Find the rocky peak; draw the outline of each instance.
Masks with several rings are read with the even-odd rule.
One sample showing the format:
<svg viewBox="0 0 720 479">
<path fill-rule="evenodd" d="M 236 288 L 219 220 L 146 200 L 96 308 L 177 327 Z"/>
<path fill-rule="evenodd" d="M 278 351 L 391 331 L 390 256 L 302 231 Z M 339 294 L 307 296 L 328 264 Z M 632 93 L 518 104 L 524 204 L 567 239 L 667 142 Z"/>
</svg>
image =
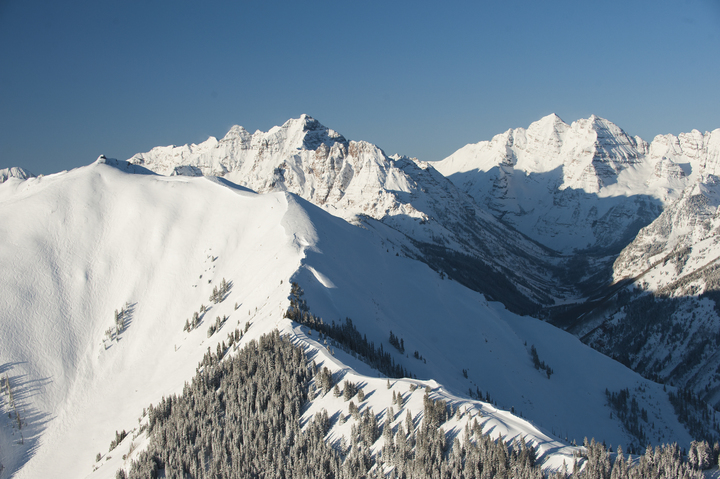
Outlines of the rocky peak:
<svg viewBox="0 0 720 479">
<path fill-rule="evenodd" d="M 697 182 L 705 174 L 720 174 L 720 169 L 718 165 L 720 161 L 720 128 L 710 132 L 702 133 L 697 130 L 693 130 L 688 133 L 682 133 L 677 136 L 670 134 L 656 136 L 648 148 L 648 156 L 651 161 L 656 162 L 669 160 L 680 165 L 686 165 L 692 179 Z"/>
<path fill-rule="evenodd" d="M 347 140 L 341 135 L 335 131 L 322 125 L 319 121 L 303 113 L 298 119 L 291 119 L 285 122 L 282 126 L 273 128 L 266 134 L 261 135 L 267 140 L 273 139 L 286 139 L 290 140 L 291 145 L 299 149 L 311 150 L 315 150 L 322 144 L 331 147 L 336 143 L 347 143 Z"/>
<path fill-rule="evenodd" d="M 527 129 L 519 128 L 495 136 L 492 140 L 466 146 L 434 166 L 465 192 L 474 197 L 477 203 L 488 208 L 499 218 L 536 240 L 552 248 L 562 250 L 595 246 L 608 247 L 619 238 L 635 234 L 640 224 L 647 224 L 657 216 L 660 203 L 672 200 L 686 184 L 689 168 L 667 161 L 656 166 L 658 160 L 648 161 L 649 145 L 639 138 L 631 137 L 615 124 L 598 116 L 577 120 L 568 126 L 558 115 L 551 114 L 531 124 Z"/>
<path fill-rule="evenodd" d="M 20 180 L 24 180 L 36 176 L 22 168 L 18 167 L 11 167 L 9 168 L 0 169 L 0 183 L 4 182 L 11 178 L 15 178 Z"/>
<path fill-rule="evenodd" d="M 223 138 L 221 141 L 233 141 L 248 142 L 251 140 L 252 136 L 245 128 L 239 125 L 234 125 Z"/>
<path fill-rule="evenodd" d="M 552 151 L 556 153 L 560 153 L 564 137 L 569 127 L 560 117 L 553 113 L 531 124 L 528 128 L 525 133 L 528 143 L 526 147 L 539 150 Z"/>
</svg>

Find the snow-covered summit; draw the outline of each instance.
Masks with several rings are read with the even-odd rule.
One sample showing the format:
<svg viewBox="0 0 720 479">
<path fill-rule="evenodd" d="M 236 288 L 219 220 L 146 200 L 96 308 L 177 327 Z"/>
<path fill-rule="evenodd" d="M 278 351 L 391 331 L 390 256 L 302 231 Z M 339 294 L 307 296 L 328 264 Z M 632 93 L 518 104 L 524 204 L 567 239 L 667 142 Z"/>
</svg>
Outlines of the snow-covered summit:
<svg viewBox="0 0 720 479">
<path fill-rule="evenodd" d="M 443 161 L 435 163 L 436 168 L 447 176 L 460 172 L 476 170 L 488 171 L 494 167 L 509 167 L 527 173 L 547 173 L 562 167 L 561 183 L 557 186 L 562 189 L 568 188 L 579 189 L 595 194 L 603 187 L 616 182 L 618 174 L 624 169 L 636 163 L 639 153 L 645 147 L 642 140 L 632 138 L 610 121 L 594 116 L 576 121 L 569 125 L 556 115 L 551 114 L 533 123 L 526 129 L 522 128 L 512 129 L 496 136 L 491 140 L 465 146 Z"/>
<path fill-rule="evenodd" d="M 641 226 L 648 224 L 661 213 L 662 207 L 676 199 L 684 187 L 704 173 L 714 173 L 720 153 L 720 130 L 703 134 L 696 131 L 689 134 L 658 136 L 651 145 L 638 137 L 632 137 L 612 122 L 596 116 L 578 120 L 569 125 L 552 113 L 526 128 L 512 129 L 487 141 L 467 145 L 434 166 L 482 205 L 487 207 L 497 216 L 532 238 L 551 248 L 567 252 L 592 247 L 619 249 L 630 241 Z"/>
<path fill-rule="evenodd" d="M 148 152 L 135 154 L 129 161 L 135 164 L 142 165 L 162 175 L 183 174 L 183 168 L 191 167 L 197 169 L 205 176 L 223 176 L 229 173 L 247 170 L 265 172 L 272 159 L 292 156 L 300 150 L 314 150 L 323 145 L 329 148 L 336 143 L 347 144 L 346 140 L 338 133 L 326 127 L 310 116 L 303 114 L 300 118 L 287 120 L 282 126 L 275 126 L 267 132 L 257 131 L 252 135 L 240 125 L 234 125 L 221 140 L 211 137 L 203 143 L 178 146 L 157 147 Z"/>
</svg>

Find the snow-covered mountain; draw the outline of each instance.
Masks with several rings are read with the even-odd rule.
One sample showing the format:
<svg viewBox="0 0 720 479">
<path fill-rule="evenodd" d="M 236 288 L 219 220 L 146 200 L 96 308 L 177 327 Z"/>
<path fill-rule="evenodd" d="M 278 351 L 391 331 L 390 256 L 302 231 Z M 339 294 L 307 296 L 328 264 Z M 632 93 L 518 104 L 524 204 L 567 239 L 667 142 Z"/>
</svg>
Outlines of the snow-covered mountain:
<svg viewBox="0 0 720 479">
<path fill-rule="evenodd" d="M 720 324 L 714 301 L 717 288 L 716 259 L 717 170 L 720 159 L 720 130 L 657 136 L 651 143 L 629 135 L 611 122 L 594 116 L 568 124 L 551 114 L 525 128 L 512 129 L 488 141 L 467 145 L 434 166 L 501 220 L 548 247 L 563 252 L 568 259 L 563 274 L 583 287 L 587 297 L 573 307 L 559 307 L 548 313 L 555 323 L 577 334 L 594 347 L 620 360 L 645 375 L 686 387 L 717 405 L 720 400 L 720 375 L 715 366 L 720 358 L 720 343 L 714 339 Z"/>
<path fill-rule="evenodd" d="M 613 445 L 688 444 L 694 436 L 720 434 L 714 414 L 672 385 L 686 387 L 717 405 L 720 397 L 717 249 L 720 131 L 657 137 L 650 145 L 596 116 L 567 125 L 554 115 L 462 150 L 435 165 L 400 156 L 389 157 L 374 144 L 349 140 L 306 115 L 265 132 L 250 133 L 236 126 L 222 139 L 178 147 L 159 147 L 123 162 L 102 157 L 87 167 L 36 178 L 17 168 L 0 171 L 0 467 L 0 477 L 116 477 L 148 444 L 144 407 L 182 391 L 208 353 L 229 354 L 274 330 L 301 347 L 319 368 L 328 367 L 335 382 L 360 384 L 365 392 L 357 407 L 397 430 L 409 412 L 418 427 L 425 410 L 425 395 L 448 402 L 458 412 L 442 424 L 450 439 L 476 420 L 484 432 L 511 441 L 521 437 L 537 448 L 542 466 L 550 471 L 573 463 L 573 442 L 589 436 Z M 365 356 L 296 320 L 299 286 L 307 311 L 329 323 L 352 324 L 365 342 L 382 348 L 410 377 L 388 380 Z M 326 441 L 337 448 L 359 423 L 348 402 L 329 391 L 312 395 L 303 413 L 303 425 L 324 408 L 331 419 Z M 543 314 L 571 332 L 517 312 Z M 116 448 L 108 447 L 121 429 L 131 432 Z M 382 437 L 369 447 L 374 455 L 382 454 Z M 221 301 L 213 290 L 225 284 Z M 593 286 L 592 295 L 575 284 Z"/>
<path fill-rule="evenodd" d="M 240 126 L 234 126 L 222 140 L 211 138 L 198 145 L 159 147 L 132 157 L 129 161 L 164 175 L 218 175 L 259 192 L 288 191 L 298 195 L 331 213 L 352 222 L 364 221 L 370 228 L 383 227 L 368 219 L 375 219 L 413 240 L 401 239 L 394 244 L 402 245 L 405 254 L 421 259 L 441 271 L 523 313 L 535 312 L 540 304 L 553 304 L 557 298 L 572 296 L 572 289 L 558 283 L 552 276 L 558 260 L 550 251 L 505 225 L 489 214 L 427 163 L 405 157 L 389 157 L 377 146 L 361 141 L 350 141 L 305 114 L 269 131 L 250 134 Z"/>
<path fill-rule="evenodd" d="M 684 187 L 698 180 L 705 174 L 714 174 L 720 154 L 720 130 L 702 134 L 696 130 L 688 134 L 659 136 L 650 144 L 638 137 L 631 137 L 610 121 L 594 116 L 567 124 L 554 114 L 543 118 L 526 128 L 511 129 L 491 140 L 465 146 L 444 160 L 433 164 L 436 168 L 498 217 L 537 241 L 553 249 L 569 253 L 575 250 L 602 249 L 617 252 L 630 242 L 641 228 L 655 219 L 665 206 L 677 198 Z"/>
<path fill-rule="evenodd" d="M 114 477 L 117 468 L 126 468 L 148 441 L 139 428 L 145 406 L 172 393 L 179 393 L 208 349 L 214 351 L 236 327 L 245 332 L 241 346 L 275 328 L 302 346 L 320 367 L 329 367 L 336 378 L 363 384 L 366 398 L 358 407 L 382 413 L 397 393 L 405 397 L 393 422 L 402 422 L 406 412 L 422 417 L 424 388 L 464 412 L 445 423 L 446 431 L 460 431 L 466 422 L 477 419 L 484 431 L 510 439 L 520 435 L 537 447 L 546 468 L 572 464 L 572 449 L 565 441 L 589 436 L 613 444 L 638 444 L 608 404 L 606 391 L 628 390 L 648 416 L 645 426 L 648 441 L 689 443 L 691 437 L 675 416 L 663 388 L 582 344 L 573 336 L 536 319 L 518 316 L 474 291 L 441 276 L 421 262 L 401 255 L 400 232 L 378 223 L 372 228 L 350 224 L 288 192 L 255 193 L 224 178 L 155 175 L 136 165 L 101 158 L 94 164 L 68 172 L 0 184 L 0 339 L 0 374 L 9 380 L 13 401 L 5 391 L 0 402 L 0 477 Z M 329 322 L 350 317 L 359 331 L 377 345 L 383 344 L 395 360 L 419 379 L 388 380 L 353 355 L 285 317 L 290 304 L 291 280 L 302 286 L 309 310 Z M 305 413 L 307 418 L 324 407 L 334 419 L 326 440 L 333 441 L 348 433 L 356 420 L 340 421 L 347 413 L 348 403 L 330 393 L 313 398 Z M 226 300 L 216 303 L 207 300 L 224 278 L 230 286 Z M 117 431 L 125 429 L 132 434 L 110 453 L 107 448 Z M 498 407 L 470 398 L 468 390 L 492 397 Z M 405 355 L 388 343 L 391 331 L 404 342 Z M 199 311 L 199 327 L 186 332 L 182 326 Z M 532 349 L 553 374 L 533 366 Z M 123 310 L 124 324 L 116 329 L 115 310 Z M 217 334 L 207 330 L 223 317 Z M 373 448 L 381 451 L 382 438 Z"/>
</svg>

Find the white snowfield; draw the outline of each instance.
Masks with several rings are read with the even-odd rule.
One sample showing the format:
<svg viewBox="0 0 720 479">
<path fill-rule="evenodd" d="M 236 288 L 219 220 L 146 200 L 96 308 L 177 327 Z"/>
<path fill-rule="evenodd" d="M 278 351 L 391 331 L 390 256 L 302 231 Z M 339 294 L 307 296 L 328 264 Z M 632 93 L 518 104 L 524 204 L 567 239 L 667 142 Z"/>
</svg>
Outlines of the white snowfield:
<svg viewBox="0 0 720 479">
<path fill-rule="evenodd" d="M 113 478 L 118 468 L 126 468 L 148 439 L 143 435 L 134 438 L 144 408 L 170 394 L 181 392 L 208 348 L 214 351 L 233 329 L 249 327 L 240 345 L 276 328 L 302 346 L 319 365 L 331 368 L 336 380 L 362 383 L 367 400 L 358 405 L 380 414 L 390 407 L 393 391 L 407 397 L 402 409 L 395 406 L 396 421 L 403 421 L 408 407 L 414 417 L 422 417 L 424 389 L 429 385 L 432 397 L 448 400 L 463 412 L 442 427 L 449 431 L 476 417 L 485 431 L 508 440 L 520 436 L 538 447 L 546 468 L 572 467 L 571 441 L 591 437 L 615 446 L 632 440 L 606 405 L 605 390 L 630 389 L 656 426 L 646 432 L 654 444 L 674 441 L 686 446 L 692 439 L 676 419 L 663 388 L 582 344 L 575 337 L 538 320 L 517 316 L 473 291 L 440 276 L 424 264 L 403 256 L 396 230 L 362 229 L 287 192 L 259 194 L 217 177 L 159 176 L 130 163 L 102 158 L 89 166 L 40 178 L 10 178 L 0 186 L 0 376 L 10 382 L 22 428 L 7 416 L 12 411 L 6 391 L 0 394 L 0 478 L 77 477 Z M 391 380 L 391 391 L 385 377 L 337 347 L 320 344 L 317 334 L 282 317 L 289 306 L 290 281 L 299 282 L 311 311 L 328 322 L 351 318 L 361 333 L 394 354 L 394 359 L 419 378 Z M 307 417 L 322 409 L 347 415 L 348 403 L 330 393 L 309 403 Z M 550 378 L 534 368 L 529 352 L 532 345 L 554 372 Z M 227 299 L 216 305 L 208 298 L 224 277 L 231 285 Z M 114 311 L 127 308 L 124 328 L 117 337 L 105 332 L 114 325 Z M 351 429 L 352 420 L 334 423 L 327 439 L 334 442 Z M 197 329 L 185 333 L 183 325 L 203 304 L 207 308 Z M 498 407 L 469 398 L 468 390 L 477 388 L 497 402 Z M 388 343 L 389 331 L 403 338 L 407 356 L 396 351 Z M 208 339 L 207 330 L 217 317 L 229 317 L 222 329 Z M 113 452 L 107 452 L 117 430 L 131 433 Z M 413 358 L 416 349 L 425 361 Z"/>
</svg>

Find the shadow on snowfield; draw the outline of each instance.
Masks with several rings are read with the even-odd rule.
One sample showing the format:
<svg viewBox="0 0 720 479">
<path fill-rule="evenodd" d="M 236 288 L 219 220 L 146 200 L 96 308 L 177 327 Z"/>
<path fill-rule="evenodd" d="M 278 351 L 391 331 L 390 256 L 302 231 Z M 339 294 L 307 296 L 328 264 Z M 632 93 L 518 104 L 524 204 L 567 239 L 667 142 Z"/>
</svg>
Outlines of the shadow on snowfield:
<svg viewBox="0 0 720 479">
<path fill-rule="evenodd" d="M 39 411 L 31 405 L 31 398 L 41 392 L 53 381 L 49 378 L 32 379 L 26 374 L 19 374 L 13 375 L 13 369 L 23 362 L 10 362 L 0 365 L 0 449 L 1 453 L 0 458 L 0 478 L 10 477 L 33 456 L 39 445 L 39 440 L 42 433 L 51 419 L 50 414 Z"/>
</svg>

